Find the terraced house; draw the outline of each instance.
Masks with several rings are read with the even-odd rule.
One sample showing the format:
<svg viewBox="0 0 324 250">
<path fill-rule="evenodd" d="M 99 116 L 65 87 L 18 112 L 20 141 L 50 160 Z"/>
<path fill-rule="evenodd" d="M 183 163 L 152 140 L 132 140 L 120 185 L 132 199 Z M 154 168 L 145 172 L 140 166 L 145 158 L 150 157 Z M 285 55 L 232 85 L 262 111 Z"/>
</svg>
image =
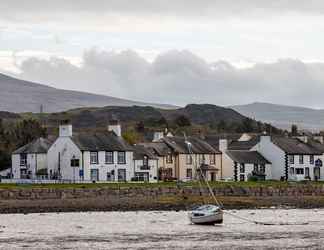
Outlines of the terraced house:
<svg viewBox="0 0 324 250">
<path fill-rule="evenodd" d="M 14 179 L 28 179 L 47 178 L 47 154 L 49 149 L 51 145 L 50 141 L 44 138 L 39 138 L 13 152 L 12 157 L 12 165 L 11 174 Z"/>
<path fill-rule="evenodd" d="M 77 181 L 130 181 L 134 175 L 133 170 L 133 147 L 126 142 L 121 136 L 121 128 L 117 121 L 115 121 L 108 126 L 108 131 L 104 133 L 88 134 L 73 134 L 72 129 L 72 125 L 68 123 L 60 125 L 60 135 L 48 151 L 48 172 L 50 179 L 63 179 Z"/>
<path fill-rule="evenodd" d="M 194 137 L 188 137 L 187 140 L 190 144 L 190 153 L 188 146 L 184 137 L 174 136 L 168 136 L 161 138 L 157 141 L 149 143 L 143 143 L 144 146 L 151 149 L 159 159 L 159 176 L 161 180 L 173 179 L 182 180 L 190 180 L 198 178 L 202 173 L 208 180 L 213 181 L 220 180 L 222 171 L 221 166 L 221 152 L 216 150 L 204 140 Z M 200 171 L 197 170 L 199 167 Z"/>
<path fill-rule="evenodd" d="M 298 138 L 276 137 L 271 137 L 267 135 L 262 135 L 260 138 L 260 142 L 255 145 L 251 150 L 256 150 L 266 157 L 272 164 L 272 178 L 278 180 L 294 180 L 298 181 L 303 180 L 324 180 L 324 170 L 322 169 L 323 163 L 323 154 L 324 150 L 322 150 L 309 143 Z"/>
</svg>

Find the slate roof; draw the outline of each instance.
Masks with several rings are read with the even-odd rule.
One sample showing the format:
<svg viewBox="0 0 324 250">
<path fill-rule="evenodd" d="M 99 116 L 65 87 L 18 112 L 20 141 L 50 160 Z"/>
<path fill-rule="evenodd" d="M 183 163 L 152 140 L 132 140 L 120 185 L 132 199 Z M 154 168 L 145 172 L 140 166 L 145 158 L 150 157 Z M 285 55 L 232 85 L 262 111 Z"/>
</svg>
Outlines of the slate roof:
<svg viewBox="0 0 324 250">
<path fill-rule="evenodd" d="M 278 137 L 272 137 L 272 142 L 288 154 L 295 154 L 314 155 L 319 155 L 323 153 L 319 150 L 307 144 L 296 138 Z"/>
<path fill-rule="evenodd" d="M 256 151 L 248 151 L 232 150 L 228 150 L 226 153 L 232 160 L 239 163 L 254 164 L 271 164 L 268 160 L 264 158 L 261 154 Z"/>
<path fill-rule="evenodd" d="M 227 139 L 229 142 L 230 143 L 233 141 L 237 141 L 241 136 L 241 134 L 218 134 L 216 135 L 208 135 L 204 136 L 204 140 L 209 144 L 215 148 L 213 149 L 219 150 L 219 140 L 222 139 Z"/>
<path fill-rule="evenodd" d="M 313 148 L 314 148 L 322 153 L 324 153 L 324 144 L 321 143 L 317 141 L 312 139 L 308 139 L 308 140 L 307 144 L 311 146 Z"/>
<path fill-rule="evenodd" d="M 152 152 L 153 152 L 159 156 L 165 156 L 172 152 L 170 148 L 163 142 L 152 142 L 148 143 L 143 143 L 139 144 L 142 145 L 147 148 Z"/>
<path fill-rule="evenodd" d="M 39 154 L 48 152 L 48 150 L 52 144 L 52 142 L 44 138 L 39 138 L 13 152 L 13 154 L 32 154 L 39 153 Z"/>
<path fill-rule="evenodd" d="M 191 144 L 192 152 L 195 154 L 220 154 L 221 152 L 215 149 L 209 144 L 205 141 L 201 139 L 193 137 L 188 137 L 187 139 Z M 188 154 L 189 152 L 187 144 L 185 142 L 185 137 L 175 136 L 173 137 L 167 137 L 160 139 L 165 143 L 177 153 Z"/>
<path fill-rule="evenodd" d="M 251 140 L 247 141 L 232 141 L 228 146 L 228 150 L 250 150 L 252 148 L 259 142 L 260 138 L 258 137 L 253 137 Z"/>
<path fill-rule="evenodd" d="M 223 139 L 227 139 L 228 141 L 228 149 L 231 150 L 249 150 L 253 147 L 258 143 L 260 139 L 259 135 L 253 134 L 248 134 L 253 137 L 252 138 L 251 140 L 247 141 L 238 141 L 242 135 L 243 134 L 220 134 L 216 135 L 206 135 L 204 139 L 207 143 L 214 147 L 217 150 L 219 150 L 219 140 Z"/>
<path fill-rule="evenodd" d="M 115 132 L 110 131 L 108 132 L 102 133 L 88 134 L 82 133 L 73 135 L 71 139 L 78 146 L 81 151 L 132 151 L 135 149 L 130 145 L 121 137 L 116 136 Z"/>
<path fill-rule="evenodd" d="M 148 158 L 149 159 L 157 159 L 157 158 L 150 149 L 145 147 L 142 145 L 135 145 L 134 148 L 134 159 L 137 160 L 142 160 L 146 155 Z"/>
</svg>

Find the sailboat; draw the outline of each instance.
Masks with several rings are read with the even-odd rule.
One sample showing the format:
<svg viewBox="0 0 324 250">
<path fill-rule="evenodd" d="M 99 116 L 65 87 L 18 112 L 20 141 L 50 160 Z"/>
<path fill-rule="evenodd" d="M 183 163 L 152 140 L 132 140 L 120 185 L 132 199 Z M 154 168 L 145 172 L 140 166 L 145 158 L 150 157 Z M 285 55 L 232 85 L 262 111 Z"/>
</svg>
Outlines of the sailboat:
<svg viewBox="0 0 324 250">
<path fill-rule="evenodd" d="M 221 204 L 218 202 L 214 194 L 212 189 L 209 184 L 200 166 L 198 170 L 197 165 L 195 163 L 196 173 L 200 172 L 199 173 L 200 175 L 198 179 L 200 187 L 201 188 L 202 186 L 201 181 L 203 180 L 208 188 L 210 194 L 213 198 L 216 204 L 206 204 L 196 207 L 189 212 L 188 215 L 191 222 L 191 223 L 201 225 L 210 225 L 219 224 L 223 222 L 223 213 Z M 185 142 L 187 146 L 191 158 L 193 154 L 192 150 L 192 146 L 185 136 Z"/>
</svg>

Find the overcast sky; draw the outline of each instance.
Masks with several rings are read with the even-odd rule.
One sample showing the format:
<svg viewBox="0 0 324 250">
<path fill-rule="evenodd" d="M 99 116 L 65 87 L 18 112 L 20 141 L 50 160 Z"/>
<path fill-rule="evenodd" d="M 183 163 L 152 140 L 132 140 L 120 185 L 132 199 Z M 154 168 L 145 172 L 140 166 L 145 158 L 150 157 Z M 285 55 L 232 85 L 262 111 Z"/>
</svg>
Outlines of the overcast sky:
<svg viewBox="0 0 324 250">
<path fill-rule="evenodd" d="M 278 1 L 260 0 L 135 0 L 57 0 L 53 1 L 37 0 L 1 0 L 0 9 L 0 71 L 26 79 L 40 82 L 54 87 L 77 90 L 145 101 L 169 103 L 181 105 L 196 102 L 222 105 L 241 104 L 257 101 L 324 108 L 324 49 L 324 0 L 282 0 Z"/>
</svg>

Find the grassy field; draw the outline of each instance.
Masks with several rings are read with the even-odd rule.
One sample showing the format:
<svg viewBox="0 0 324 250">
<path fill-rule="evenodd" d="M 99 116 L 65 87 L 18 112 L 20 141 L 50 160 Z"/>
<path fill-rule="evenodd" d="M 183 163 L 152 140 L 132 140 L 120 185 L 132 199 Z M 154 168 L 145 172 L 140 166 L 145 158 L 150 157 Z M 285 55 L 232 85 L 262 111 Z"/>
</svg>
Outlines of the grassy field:
<svg viewBox="0 0 324 250">
<path fill-rule="evenodd" d="M 175 182 L 167 182 L 149 183 L 129 182 L 127 183 L 84 183 L 52 184 L 8 184 L 0 183 L 0 189 L 9 189 L 40 188 L 51 188 L 55 189 L 78 188 L 84 189 L 101 188 L 144 188 L 176 187 L 199 187 L 199 182 L 183 182 L 179 183 Z M 210 182 L 210 185 L 215 188 L 220 187 L 270 187 L 285 187 L 289 186 L 310 185 L 323 185 L 324 182 L 313 182 L 309 181 L 305 182 L 292 182 L 270 181 L 261 181 L 257 182 Z"/>
</svg>

